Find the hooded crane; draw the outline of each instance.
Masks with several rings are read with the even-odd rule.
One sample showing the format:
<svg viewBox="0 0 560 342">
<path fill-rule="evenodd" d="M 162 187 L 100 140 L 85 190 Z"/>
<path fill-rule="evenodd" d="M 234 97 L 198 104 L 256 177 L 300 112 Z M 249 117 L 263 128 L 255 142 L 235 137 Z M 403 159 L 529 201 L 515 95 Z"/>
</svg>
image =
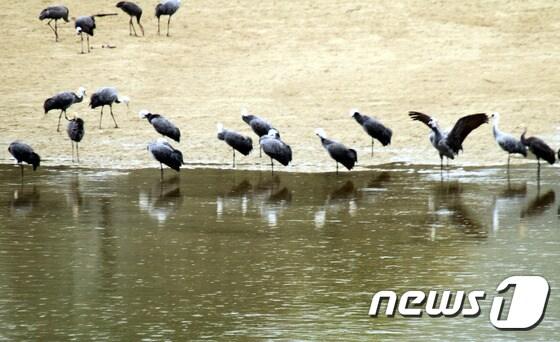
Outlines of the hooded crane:
<svg viewBox="0 0 560 342">
<path fill-rule="evenodd" d="M 67 127 L 67 134 L 71 140 L 72 148 L 72 162 L 74 162 L 74 143 L 76 146 L 76 150 L 77 162 L 80 163 L 79 156 L 79 144 L 83 138 L 85 134 L 84 121 L 80 118 L 75 118 L 70 120 Z"/>
<path fill-rule="evenodd" d="M 70 91 L 64 92 L 59 93 L 45 100 L 44 105 L 44 110 L 45 114 L 52 110 L 61 110 L 58 121 L 57 132 L 61 131 L 60 130 L 60 123 L 62 114 L 64 113 L 66 119 L 69 120 L 67 116 L 66 111 L 72 104 L 82 102 L 84 97 L 86 93 L 85 88 L 81 87 L 75 93 Z"/>
<path fill-rule="evenodd" d="M 357 154 L 355 150 L 347 148 L 346 146 L 338 142 L 328 139 L 325 131 L 321 128 L 316 128 L 315 133 L 321 140 L 322 145 L 332 158 L 336 161 L 336 172 L 338 175 L 338 164 L 340 163 L 345 166 L 348 170 L 352 169 L 357 161 Z"/>
<path fill-rule="evenodd" d="M 271 159 L 271 171 L 273 175 L 274 169 L 274 165 L 273 161 L 274 159 L 281 163 L 282 165 L 287 166 L 292 160 L 292 152 L 290 146 L 285 143 L 280 139 L 280 135 L 275 129 L 271 129 L 267 135 L 263 135 L 260 139 L 260 144 L 263 150 Z"/>
<path fill-rule="evenodd" d="M 96 27 L 95 17 L 113 16 L 118 14 L 114 13 L 107 14 L 98 14 L 91 16 L 81 16 L 76 19 L 75 24 L 76 33 L 81 36 L 81 54 L 84 54 L 83 41 L 83 33 L 86 33 L 87 43 L 87 52 L 90 53 L 89 36 L 94 36 L 94 31 Z"/>
<path fill-rule="evenodd" d="M 372 138 L 371 143 L 371 156 L 373 156 L 374 144 L 374 139 L 376 139 L 384 146 L 388 146 L 391 142 L 392 134 L 392 130 L 385 126 L 377 120 L 369 116 L 360 114 L 357 110 L 350 110 L 350 116 L 354 118 L 356 122 L 360 124 L 366 133 Z"/>
<path fill-rule="evenodd" d="M 170 21 L 173 14 L 179 9 L 180 5 L 180 0 L 161 0 L 159 4 L 155 7 L 155 15 L 158 20 L 158 35 L 160 35 L 160 17 L 163 15 L 168 15 L 167 35 L 169 38 L 169 31 Z"/>
<path fill-rule="evenodd" d="M 540 160 L 543 159 L 551 165 L 555 163 L 556 159 L 554 150 L 541 139 L 536 137 L 531 137 L 525 138 L 527 128 L 525 128 L 520 138 L 522 144 L 528 147 L 531 152 L 536 156 L 538 163 L 538 167 L 537 176 L 540 177 Z"/>
<path fill-rule="evenodd" d="M 19 141 L 15 141 L 10 144 L 8 150 L 10 154 L 14 157 L 21 168 L 21 178 L 23 183 L 24 171 L 22 161 L 33 166 L 33 172 L 39 167 L 41 158 L 30 146 L 24 143 Z"/>
<path fill-rule="evenodd" d="M 439 153 L 442 170 L 443 168 L 443 158 L 444 156 L 450 159 L 454 159 L 458 152 L 463 150 L 462 144 L 466 137 L 475 129 L 481 125 L 488 122 L 488 116 L 483 113 L 472 114 L 460 118 L 449 132 L 441 130 L 436 120 L 425 114 L 419 112 L 411 111 L 410 110 L 409 115 L 413 120 L 420 121 L 429 127 L 432 131 L 429 136 L 430 141 L 434 147 Z"/>
<path fill-rule="evenodd" d="M 68 15 L 69 15 L 69 11 L 67 7 L 60 5 L 50 6 L 41 11 L 39 18 L 41 20 L 49 19 L 47 24 L 55 34 L 55 41 L 58 42 L 58 34 L 57 21 L 62 19 L 66 22 L 69 22 Z M 51 25 L 51 22 L 54 20 L 55 24 L 54 29 Z"/>
<path fill-rule="evenodd" d="M 233 166 L 235 169 L 235 150 L 246 156 L 252 151 L 253 147 L 251 138 L 230 130 L 225 129 L 221 123 L 217 123 L 217 138 L 226 142 L 230 146 L 232 147 L 233 153 Z"/>
<path fill-rule="evenodd" d="M 255 134 L 260 138 L 268 134 L 271 129 L 275 130 L 279 138 L 279 132 L 269 123 L 265 120 L 257 116 L 248 113 L 247 109 L 242 109 L 242 120 L 249 125 Z M 260 147 L 259 153 L 259 157 L 263 156 L 261 152 L 262 148 L 263 147 Z"/>
<path fill-rule="evenodd" d="M 128 97 L 119 95 L 117 89 L 112 87 L 105 87 L 99 89 L 91 95 L 90 102 L 89 106 L 93 109 L 101 106 L 101 111 L 100 116 L 99 127 L 101 130 L 102 119 L 104 106 L 108 105 L 110 108 L 110 113 L 113 119 L 116 129 L 118 126 L 113 113 L 112 108 L 113 103 L 119 103 L 123 102 L 128 106 L 130 100 Z"/>
<path fill-rule="evenodd" d="M 153 142 L 150 143 L 147 148 L 152 155 L 160 164 L 161 175 L 161 179 L 163 179 L 163 164 L 179 172 L 182 165 L 184 165 L 183 157 L 182 152 L 178 150 L 173 148 L 164 138 L 160 138 Z"/>
<path fill-rule="evenodd" d="M 144 35 L 144 30 L 142 25 L 140 21 L 142 14 L 142 10 L 136 3 L 129 1 L 120 1 L 115 5 L 122 10 L 130 16 L 129 25 L 129 35 L 132 35 L 132 31 L 134 31 L 134 35 L 137 36 L 136 30 L 135 30 L 133 22 L 133 18 L 135 17 L 138 25 L 140 27 L 143 37 Z"/>
<path fill-rule="evenodd" d="M 499 128 L 499 121 L 500 117 L 499 113 L 495 112 L 491 116 L 493 124 L 493 134 L 495 139 L 497 143 L 504 151 L 508 153 L 508 157 L 507 166 L 509 171 L 511 153 L 512 154 L 520 154 L 526 157 L 527 155 L 527 150 L 526 146 L 522 144 L 520 140 L 517 139 L 511 135 L 503 132 Z"/>
<path fill-rule="evenodd" d="M 159 114 L 153 114 L 148 111 L 144 109 L 139 112 L 139 117 L 143 119 L 147 119 L 148 121 L 160 135 L 166 136 L 180 143 L 181 134 L 179 129 L 166 118 Z"/>
</svg>

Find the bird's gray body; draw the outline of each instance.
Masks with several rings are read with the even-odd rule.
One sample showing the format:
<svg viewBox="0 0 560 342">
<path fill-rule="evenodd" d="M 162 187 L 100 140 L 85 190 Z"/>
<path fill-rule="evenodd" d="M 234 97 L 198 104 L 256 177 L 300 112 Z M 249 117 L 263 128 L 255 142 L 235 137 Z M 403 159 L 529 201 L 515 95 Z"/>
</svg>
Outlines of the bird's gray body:
<svg viewBox="0 0 560 342">
<path fill-rule="evenodd" d="M 430 141 L 433 146 L 439 153 L 441 162 L 444 156 L 452 160 L 462 149 L 462 143 L 470 133 L 484 123 L 488 123 L 488 117 L 486 114 L 482 113 L 473 114 L 462 117 L 457 121 L 451 131 L 448 132 L 441 129 L 436 121 L 429 116 L 420 112 L 410 111 L 409 116 L 414 120 L 422 122 L 430 128 L 431 130 L 429 137 Z"/>
<path fill-rule="evenodd" d="M 55 95 L 45 100 L 44 104 L 44 108 L 45 114 L 52 110 L 60 110 L 65 111 L 75 103 L 79 103 L 83 101 L 84 95 L 69 91 L 65 91 L 67 92 L 62 92 Z"/>
<path fill-rule="evenodd" d="M 248 155 L 253 149 L 252 142 L 251 138 L 243 135 L 234 131 L 224 129 L 217 134 L 218 139 L 226 142 L 230 146 L 244 155 Z"/>
<path fill-rule="evenodd" d="M 139 20 L 141 18 L 142 14 L 142 10 L 140 6 L 133 2 L 129 1 L 121 1 L 116 4 L 116 7 L 122 9 L 124 12 L 130 16 L 135 17 Z"/>
<path fill-rule="evenodd" d="M 285 143 L 281 140 L 278 133 L 273 130 L 271 130 L 268 134 L 261 137 L 260 140 L 260 144 L 264 152 L 272 159 L 276 160 L 282 164 L 282 165 L 287 166 L 292 160 L 292 154 L 291 147 Z"/>
<path fill-rule="evenodd" d="M 148 150 L 152 155 L 160 164 L 164 164 L 173 169 L 179 171 L 181 166 L 184 164 L 183 160 L 183 156 L 181 152 L 171 146 L 168 142 L 163 139 L 158 139 L 157 141 L 153 142 L 148 145 Z"/>
<path fill-rule="evenodd" d="M 357 161 L 357 154 L 355 150 L 347 147 L 341 143 L 335 141 L 328 138 L 323 134 L 317 134 L 321 140 L 321 143 L 332 159 L 334 159 L 337 163 L 340 163 L 345 166 L 348 170 L 352 169 Z"/>
<path fill-rule="evenodd" d="M 133 23 L 132 18 L 135 17 L 143 36 L 144 34 L 144 30 L 140 20 L 142 16 L 142 10 L 140 6 L 133 2 L 129 1 L 121 1 L 116 4 L 116 7 L 121 9 L 130 16 L 129 25 L 129 34 L 132 35 L 132 31 L 134 31 L 134 35 L 137 35 Z"/>
<path fill-rule="evenodd" d="M 180 0 L 162 0 L 156 7 L 156 9 L 155 16 L 159 18 L 159 17 L 163 15 L 167 15 L 171 16 L 176 13 L 180 6 Z"/>
<path fill-rule="evenodd" d="M 376 119 L 369 116 L 360 114 L 359 112 L 354 112 L 353 117 L 362 127 L 367 134 L 371 137 L 379 141 L 384 146 L 388 146 L 391 142 L 392 134 L 392 130 L 384 125 Z"/>
<path fill-rule="evenodd" d="M 520 140 L 509 134 L 502 132 L 499 128 L 499 113 L 492 113 L 493 124 L 492 131 L 493 131 L 493 135 L 497 143 L 503 150 L 509 154 L 520 154 L 526 157 L 527 155 L 527 148 Z"/>
<path fill-rule="evenodd" d="M 159 114 L 148 113 L 144 116 L 157 132 L 174 140 L 180 143 L 181 134 L 179 128 L 178 128 L 166 118 Z"/>
<path fill-rule="evenodd" d="M 15 141 L 10 144 L 8 150 L 11 155 L 15 158 L 18 164 L 24 162 L 33 166 L 34 172 L 40 164 L 40 156 L 34 152 L 34 150 L 29 145 L 19 141 Z"/>
<path fill-rule="evenodd" d="M 67 127 L 67 133 L 70 139 L 75 142 L 78 143 L 82 140 L 85 134 L 84 121 L 80 118 L 76 118 L 71 120 L 70 120 Z"/>
<path fill-rule="evenodd" d="M 120 103 L 117 89 L 113 87 L 105 87 L 99 89 L 91 95 L 90 104 L 91 108 L 95 109 L 100 106 L 111 105 L 114 103 Z"/>
<path fill-rule="evenodd" d="M 100 121 L 99 126 L 101 129 L 101 123 L 103 114 L 103 110 L 104 106 L 109 106 L 111 115 L 115 124 L 115 128 L 119 128 L 112 111 L 112 105 L 115 103 L 120 103 L 124 101 L 128 104 L 128 99 L 122 100 L 126 98 L 121 98 L 116 88 L 112 87 L 105 87 L 99 89 L 94 93 L 90 96 L 90 106 L 93 110 L 98 107 L 102 107 L 100 115 Z"/>
<path fill-rule="evenodd" d="M 58 20 L 62 19 L 66 22 L 69 22 L 68 15 L 69 15 L 69 11 L 67 7 L 60 5 L 56 5 L 54 6 L 50 6 L 41 11 L 39 18 L 41 20 L 49 19 L 50 20 Z"/>
<path fill-rule="evenodd" d="M 536 137 L 531 137 L 525 138 L 526 129 L 521 136 L 520 140 L 524 145 L 528 147 L 531 152 L 536 156 L 539 162 L 540 167 L 540 159 L 544 159 L 546 161 L 551 165 L 555 163 L 556 159 L 556 154 L 554 150 L 547 144 L 541 139 Z"/>
<path fill-rule="evenodd" d="M 250 114 L 246 114 L 248 115 L 242 115 L 242 120 L 250 126 L 254 133 L 260 137 L 267 135 L 271 129 L 275 129 L 272 125 L 265 120 L 257 116 Z"/>
<path fill-rule="evenodd" d="M 95 20 L 94 16 L 81 16 L 76 19 L 75 24 L 75 28 L 77 29 L 79 28 L 82 32 L 92 36 L 94 35 L 94 30 L 96 27 Z"/>
</svg>

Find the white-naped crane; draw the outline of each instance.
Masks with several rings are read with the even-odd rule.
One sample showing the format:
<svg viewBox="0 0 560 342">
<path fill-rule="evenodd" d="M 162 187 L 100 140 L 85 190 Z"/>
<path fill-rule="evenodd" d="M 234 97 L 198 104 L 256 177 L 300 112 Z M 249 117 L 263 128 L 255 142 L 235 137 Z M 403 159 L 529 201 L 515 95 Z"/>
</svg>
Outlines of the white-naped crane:
<svg viewBox="0 0 560 342">
<path fill-rule="evenodd" d="M 139 117 L 143 119 L 147 119 L 148 121 L 160 135 L 166 136 L 180 143 L 181 132 L 176 126 L 163 116 L 159 114 L 155 114 L 145 109 L 144 109 L 139 112 Z"/>
<path fill-rule="evenodd" d="M 242 154 L 246 156 L 252 151 L 253 147 L 251 138 L 243 135 L 237 132 L 231 130 L 225 129 L 221 123 L 217 123 L 217 137 L 218 139 L 226 142 L 232 148 L 233 154 L 233 169 L 237 165 L 235 164 L 236 160 L 235 153 L 236 150 Z"/>
<path fill-rule="evenodd" d="M 259 144 L 260 142 L 260 138 L 268 134 L 271 129 L 275 130 L 279 137 L 279 131 L 273 127 L 269 122 L 262 118 L 255 115 L 251 114 L 244 108 L 242 108 L 241 113 L 242 120 L 250 126 L 253 131 L 259 138 Z M 259 157 L 263 156 L 261 152 L 263 147 L 260 147 L 259 152 Z"/>
<path fill-rule="evenodd" d="M 69 120 L 66 113 L 67 109 L 75 103 L 79 103 L 83 101 L 83 99 L 86 94 L 85 88 L 81 87 L 75 92 L 68 91 L 59 93 L 49 98 L 44 101 L 44 113 L 46 114 L 52 110 L 61 110 L 58 121 L 57 132 L 61 131 L 60 130 L 60 123 L 62 115 L 64 113 L 66 120 Z"/>
<path fill-rule="evenodd" d="M 152 155 L 154 159 L 160 163 L 161 177 L 163 181 L 163 164 L 173 169 L 178 172 L 180 171 L 180 167 L 184 164 L 183 158 L 183 154 L 178 150 L 174 148 L 164 138 L 160 138 L 153 142 L 149 143 L 147 149 Z"/>
<path fill-rule="evenodd" d="M 493 126 L 492 128 L 494 137 L 497 143 L 501 149 L 508 153 L 508 158 L 507 163 L 508 171 L 510 166 L 510 159 L 512 154 L 519 154 L 525 157 L 527 156 L 527 148 L 520 140 L 509 134 L 502 132 L 499 128 L 499 124 L 500 116 L 498 112 L 491 113 L 491 115 Z"/>
<path fill-rule="evenodd" d="M 371 156 L 373 156 L 374 150 L 374 140 L 378 140 L 383 146 L 388 146 L 391 142 L 392 134 L 392 130 L 384 125 L 378 120 L 367 115 L 363 115 L 355 109 L 350 109 L 350 116 L 354 118 L 358 124 L 360 124 L 364 130 L 371 138 Z"/>
<path fill-rule="evenodd" d="M 137 23 L 142 33 L 142 36 L 144 36 L 144 29 L 140 21 L 142 14 L 142 10 L 140 6 L 133 2 L 129 1 L 120 1 L 115 5 L 122 10 L 130 16 L 129 25 L 129 35 L 133 36 L 132 35 L 133 30 L 136 37 L 137 35 L 136 31 L 133 23 L 133 18 L 136 18 Z"/>
<path fill-rule="evenodd" d="M 9 145 L 8 150 L 11 155 L 15 158 L 21 169 L 21 179 L 23 184 L 24 171 L 22 162 L 32 165 L 34 172 L 40 165 L 41 157 L 36 153 L 35 153 L 32 147 L 27 144 L 20 141 L 14 141 Z"/>
<path fill-rule="evenodd" d="M 107 13 L 105 14 L 98 14 L 90 16 L 81 16 L 75 19 L 75 24 L 76 34 L 80 35 L 81 41 L 81 54 L 84 54 L 83 41 L 83 34 L 86 33 L 87 43 L 87 52 L 90 53 L 90 48 L 89 37 L 94 35 L 94 31 L 96 28 L 96 24 L 95 17 L 116 16 L 118 13 Z"/>
<path fill-rule="evenodd" d="M 412 120 L 420 121 L 430 128 L 431 130 L 429 137 L 431 143 L 435 149 L 439 152 L 441 169 L 443 169 L 443 156 L 449 159 L 453 159 L 459 152 L 463 150 L 462 144 L 467 136 L 475 129 L 481 125 L 488 122 L 488 116 L 484 113 L 473 114 L 462 117 L 458 120 L 450 131 L 443 131 L 439 126 L 436 120 L 426 114 L 414 111 L 410 111 L 409 114 Z"/>
<path fill-rule="evenodd" d="M 158 35 L 160 35 L 160 17 L 167 15 L 168 17 L 167 32 L 167 36 L 170 37 L 169 30 L 171 17 L 176 13 L 180 6 L 181 2 L 180 0 L 161 0 L 156 6 L 155 11 L 155 15 L 158 21 Z"/>
<path fill-rule="evenodd" d="M 47 24 L 55 34 L 55 40 L 57 43 L 59 38 L 58 34 L 57 21 L 61 19 L 65 21 L 65 22 L 69 22 L 69 17 L 68 19 L 69 12 L 68 8 L 64 6 L 60 5 L 56 5 L 54 6 L 50 6 L 42 10 L 39 16 L 40 21 L 47 19 L 49 20 Z M 52 27 L 51 23 L 54 19 L 55 26 Z"/>
<path fill-rule="evenodd" d="M 322 145 L 328 153 L 332 159 L 334 159 L 336 163 L 336 172 L 338 175 L 338 165 L 339 163 L 346 167 L 349 171 L 352 169 L 357 161 L 357 154 L 355 150 L 347 147 L 341 143 L 335 141 L 328 138 L 325 132 L 322 128 L 315 129 L 315 133 L 320 139 Z"/>
<path fill-rule="evenodd" d="M 76 148 L 76 155 L 78 164 L 80 162 L 79 153 L 79 144 L 83 138 L 85 134 L 85 125 L 83 119 L 79 118 L 74 118 L 69 121 L 67 128 L 67 134 L 71 141 L 72 147 L 72 162 L 74 162 L 74 144 Z"/>
<path fill-rule="evenodd" d="M 522 144 L 528 147 L 529 151 L 536 156 L 538 163 L 537 178 L 540 179 L 540 160 L 542 159 L 546 161 L 551 165 L 556 162 L 556 154 L 554 150 L 547 144 L 541 139 L 537 137 L 525 137 L 527 131 L 526 127 L 520 138 Z"/>
<path fill-rule="evenodd" d="M 99 128 L 101 128 L 103 113 L 104 106 L 110 106 L 110 113 L 113 119 L 116 128 L 118 128 L 118 125 L 115 119 L 112 109 L 112 105 L 115 103 L 125 103 L 128 107 L 130 100 L 127 96 L 121 96 L 115 87 L 105 87 L 99 89 L 94 93 L 90 96 L 90 102 L 89 106 L 93 109 L 101 107 L 100 119 L 99 124 Z"/>
<path fill-rule="evenodd" d="M 276 160 L 283 165 L 286 166 L 292 161 L 292 152 L 291 147 L 281 140 L 279 133 L 275 129 L 271 129 L 268 133 L 260 138 L 260 144 L 265 154 L 269 156 L 271 160 L 271 169 L 272 175 L 274 172 L 274 160 Z"/>
</svg>

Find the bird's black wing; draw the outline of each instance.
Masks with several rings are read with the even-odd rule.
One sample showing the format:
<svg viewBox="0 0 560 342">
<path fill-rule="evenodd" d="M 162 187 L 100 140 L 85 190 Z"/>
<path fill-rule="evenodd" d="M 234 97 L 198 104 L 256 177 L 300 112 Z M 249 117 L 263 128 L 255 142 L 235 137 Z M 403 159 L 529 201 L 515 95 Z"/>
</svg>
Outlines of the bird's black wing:
<svg viewBox="0 0 560 342">
<path fill-rule="evenodd" d="M 419 121 L 431 128 L 429 124 L 430 121 L 432 121 L 432 119 L 429 115 L 422 113 L 414 111 L 409 111 L 408 115 L 410 116 L 412 120 Z"/>
<path fill-rule="evenodd" d="M 473 130 L 477 128 L 481 125 L 488 122 L 488 116 L 484 113 L 478 113 L 465 116 L 458 120 L 450 132 L 447 137 L 447 143 L 452 149 L 455 153 L 462 149 L 462 144 L 465 139 Z"/>
</svg>

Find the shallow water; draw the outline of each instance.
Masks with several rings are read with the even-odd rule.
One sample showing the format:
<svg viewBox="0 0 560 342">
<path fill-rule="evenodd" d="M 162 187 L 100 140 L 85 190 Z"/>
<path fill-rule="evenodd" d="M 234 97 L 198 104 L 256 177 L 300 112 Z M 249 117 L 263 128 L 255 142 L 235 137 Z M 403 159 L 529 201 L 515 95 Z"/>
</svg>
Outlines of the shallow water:
<svg viewBox="0 0 560 342">
<path fill-rule="evenodd" d="M 533 164 L 511 169 L 509 180 L 503 168 L 452 169 L 441 176 L 438 168 L 391 165 L 365 172 L 309 174 L 219 170 L 185 170 L 178 175 L 166 170 L 165 179 L 161 184 L 158 170 L 108 171 L 60 168 L 42 169 L 33 174 L 27 169 L 25 186 L 19 185 L 19 170 L 12 166 L 0 166 L 0 269 L 0 339 L 80 339 L 132 340 L 241 339 L 394 339 L 513 340 L 560 340 L 560 221 L 558 169 L 545 168 L 538 187 Z M 468 290 L 481 289 L 488 293 L 479 318 L 404 318 L 368 317 L 372 293 L 382 290 L 425 290 L 434 289 Z M 532 332 L 496 331 L 488 322 L 489 304 L 498 283 L 509 275 L 540 274 L 548 280 L 552 290 L 545 318 Z"/>
</svg>

